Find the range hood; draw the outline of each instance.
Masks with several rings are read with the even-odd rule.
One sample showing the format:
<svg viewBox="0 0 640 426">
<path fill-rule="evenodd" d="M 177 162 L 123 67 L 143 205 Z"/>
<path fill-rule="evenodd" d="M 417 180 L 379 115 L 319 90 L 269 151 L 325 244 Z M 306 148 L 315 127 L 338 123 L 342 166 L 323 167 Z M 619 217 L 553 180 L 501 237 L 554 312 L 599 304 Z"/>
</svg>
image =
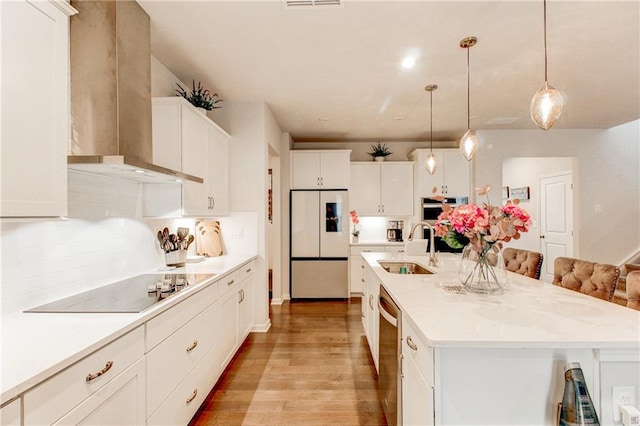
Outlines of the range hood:
<svg viewBox="0 0 640 426">
<path fill-rule="evenodd" d="M 71 2 L 72 6 L 78 10 L 78 14 L 71 18 L 70 30 L 71 42 L 71 81 L 72 155 L 68 156 L 68 168 L 91 173 L 111 176 L 149 183 L 203 182 L 202 178 L 153 164 L 151 85 L 150 18 L 134 0 L 80 0 Z"/>
</svg>

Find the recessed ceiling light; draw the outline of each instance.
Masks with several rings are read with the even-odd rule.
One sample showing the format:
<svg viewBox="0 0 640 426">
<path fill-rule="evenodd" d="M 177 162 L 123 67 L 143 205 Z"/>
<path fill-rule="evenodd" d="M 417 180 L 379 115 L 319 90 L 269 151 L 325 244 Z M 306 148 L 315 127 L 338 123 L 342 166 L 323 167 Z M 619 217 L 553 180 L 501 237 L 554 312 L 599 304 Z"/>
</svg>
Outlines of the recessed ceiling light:
<svg viewBox="0 0 640 426">
<path fill-rule="evenodd" d="M 393 119 L 397 121 L 401 121 L 405 119 L 405 117 L 403 116 L 395 116 Z"/>
<path fill-rule="evenodd" d="M 136 171 L 135 169 L 135 172 L 140 174 L 144 174 L 145 172 L 146 171 L 142 170 L 137 169 Z"/>
<path fill-rule="evenodd" d="M 331 120 L 327 117 L 322 117 L 318 119 L 320 120 L 319 121 L 323 122 L 327 122 Z"/>
<path fill-rule="evenodd" d="M 408 56 L 403 59 L 401 63 L 402 67 L 406 69 L 410 69 L 414 67 L 416 61 L 414 57 Z"/>
</svg>

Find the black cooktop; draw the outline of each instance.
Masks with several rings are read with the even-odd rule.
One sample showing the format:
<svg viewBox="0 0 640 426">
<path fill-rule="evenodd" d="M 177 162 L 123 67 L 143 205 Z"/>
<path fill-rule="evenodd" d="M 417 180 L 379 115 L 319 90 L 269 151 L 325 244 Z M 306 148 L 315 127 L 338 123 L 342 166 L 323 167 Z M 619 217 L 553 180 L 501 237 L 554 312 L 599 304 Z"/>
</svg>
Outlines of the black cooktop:
<svg viewBox="0 0 640 426">
<path fill-rule="evenodd" d="M 47 313 L 138 313 L 171 296 L 184 289 L 204 281 L 215 274 L 189 274 L 179 273 L 173 274 L 165 273 L 163 274 L 145 274 L 136 276 L 46 304 L 28 310 L 24 312 Z"/>
</svg>

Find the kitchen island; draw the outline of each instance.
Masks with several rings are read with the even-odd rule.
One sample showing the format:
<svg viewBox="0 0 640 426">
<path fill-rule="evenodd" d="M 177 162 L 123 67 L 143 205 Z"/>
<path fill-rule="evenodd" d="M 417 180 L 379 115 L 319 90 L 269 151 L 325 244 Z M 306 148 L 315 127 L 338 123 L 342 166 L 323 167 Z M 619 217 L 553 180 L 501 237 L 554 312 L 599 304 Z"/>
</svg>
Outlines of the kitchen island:
<svg viewBox="0 0 640 426">
<path fill-rule="evenodd" d="M 520 275 L 509 273 L 507 286 L 503 295 L 479 295 L 462 291 L 457 276 L 459 256 L 442 253 L 437 267 L 428 267 L 426 256 L 408 256 L 397 253 L 362 253 L 367 269 L 367 286 L 373 281 L 386 289 L 401 310 L 404 424 L 411 424 L 410 418 L 437 424 L 555 424 L 557 405 L 561 400 L 564 387 L 564 365 L 568 362 L 580 362 L 593 400 L 602 424 L 613 424 L 611 391 L 614 386 L 640 386 L 640 312 Z M 378 260 L 415 262 L 435 272 L 427 275 L 401 275 L 387 272 L 379 265 Z M 415 365 L 423 386 L 415 386 L 416 377 L 410 376 Z"/>
</svg>

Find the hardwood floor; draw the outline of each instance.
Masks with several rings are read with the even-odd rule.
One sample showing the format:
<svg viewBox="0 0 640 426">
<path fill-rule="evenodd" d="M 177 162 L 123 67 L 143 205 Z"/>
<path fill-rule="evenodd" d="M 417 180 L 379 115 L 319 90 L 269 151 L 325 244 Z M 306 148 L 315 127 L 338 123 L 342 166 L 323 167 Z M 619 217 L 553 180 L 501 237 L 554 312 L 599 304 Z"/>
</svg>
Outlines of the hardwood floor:
<svg viewBox="0 0 640 426">
<path fill-rule="evenodd" d="M 303 301 L 289 302 L 271 308 L 272 327 L 268 333 L 251 333 L 191 422 L 192 426 L 221 425 L 386 425 L 377 393 L 375 368 L 371 359 L 361 323 L 360 298 L 354 298 L 348 301 Z"/>
</svg>

